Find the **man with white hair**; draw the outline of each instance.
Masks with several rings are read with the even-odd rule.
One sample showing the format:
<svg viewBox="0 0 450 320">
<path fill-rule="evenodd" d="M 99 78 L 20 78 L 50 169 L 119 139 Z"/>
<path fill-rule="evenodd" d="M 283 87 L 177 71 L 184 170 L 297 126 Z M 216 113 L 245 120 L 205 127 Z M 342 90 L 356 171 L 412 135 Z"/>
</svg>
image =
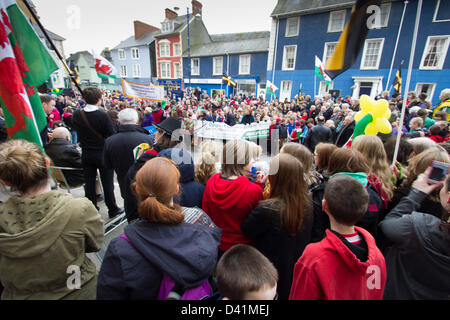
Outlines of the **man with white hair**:
<svg viewBox="0 0 450 320">
<path fill-rule="evenodd" d="M 63 127 L 59 127 L 54 129 L 50 143 L 44 147 L 47 154 L 52 160 L 54 165 L 58 167 L 83 169 L 80 151 L 77 148 L 71 141 L 71 134 L 67 128 Z M 83 185 L 85 181 L 83 170 L 78 171 L 72 170 L 63 170 L 63 173 L 70 187 L 77 187 Z"/>
<path fill-rule="evenodd" d="M 105 141 L 104 156 L 104 162 L 106 167 L 112 169 L 116 172 L 121 192 L 121 196 L 125 199 L 125 192 L 127 189 L 125 184 L 127 172 L 134 162 L 134 157 L 133 150 L 140 145 L 145 143 L 152 147 L 155 139 L 149 135 L 149 132 L 138 125 L 139 117 L 136 110 L 128 108 L 123 110 L 119 114 L 119 124 L 120 124 L 118 133 L 110 137 Z"/>
<path fill-rule="evenodd" d="M 433 111 L 433 119 L 436 114 L 437 113 L 443 111 L 449 113 L 450 111 L 450 89 L 445 89 L 441 92 L 440 96 L 441 104 L 434 110 Z"/>
</svg>

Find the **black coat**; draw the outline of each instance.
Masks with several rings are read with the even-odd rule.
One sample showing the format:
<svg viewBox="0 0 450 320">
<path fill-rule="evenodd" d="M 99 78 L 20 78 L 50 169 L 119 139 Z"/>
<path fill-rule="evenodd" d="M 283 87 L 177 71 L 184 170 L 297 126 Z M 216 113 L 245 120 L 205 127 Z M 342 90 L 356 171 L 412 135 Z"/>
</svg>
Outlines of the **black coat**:
<svg viewBox="0 0 450 320">
<path fill-rule="evenodd" d="M 97 300 L 156 300 L 164 272 L 177 283 L 184 287 L 190 288 L 198 286 L 212 276 L 217 261 L 218 249 L 221 233 L 220 229 L 202 225 L 192 225 L 184 223 L 176 226 L 148 222 L 141 220 L 125 228 L 125 233 L 130 241 L 120 238 L 112 240 L 106 252 L 98 278 L 97 295 Z"/>
<path fill-rule="evenodd" d="M 331 129 L 327 127 L 323 124 L 317 124 L 319 125 L 315 126 L 309 131 L 304 143 L 306 147 L 308 147 L 313 154 L 315 151 L 316 146 L 320 143 L 331 143 L 332 141 L 332 134 Z"/>
<path fill-rule="evenodd" d="M 335 143 L 339 148 L 343 147 L 350 139 L 354 133 L 355 128 L 355 124 L 354 120 L 351 124 L 344 127 L 343 127 L 339 133 L 337 133 L 337 137 Z"/>
<path fill-rule="evenodd" d="M 118 133 L 106 139 L 103 153 L 104 159 L 104 163 L 106 167 L 114 169 L 117 174 L 117 176 L 121 192 L 123 198 L 125 197 L 126 187 L 126 176 L 129 169 L 134 163 L 134 157 L 133 150 L 142 143 L 146 143 L 153 147 L 154 138 L 149 135 L 148 131 L 137 125 L 120 125 Z"/>
<path fill-rule="evenodd" d="M 304 250 L 311 240 L 312 227 L 313 221 L 311 212 L 307 212 L 302 231 L 292 238 L 286 230 L 281 228 L 281 222 L 280 211 L 276 205 L 269 208 L 260 204 L 248 217 L 243 223 L 241 227 L 245 236 L 254 240 L 253 246 L 266 256 L 274 265 L 278 271 L 279 276 L 278 289 L 279 300 L 288 300 L 292 283 L 294 267 Z"/>
<path fill-rule="evenodd" d="M 62 139 L 55 139 L 45 146 L 45 150 L 47 154 L 51 159 L 55 166 L 59 167 L 72 168 L 83 168 L 81 158 L 81 154 L 76 147 L 76 146 L 69 141 Z M 85 181 L 84 178 L 84 174 L 83 170 L 75 171 L 63 170 L 63 173 L 70 187 L 75 187 L 83 185 Z"/>
</svg>

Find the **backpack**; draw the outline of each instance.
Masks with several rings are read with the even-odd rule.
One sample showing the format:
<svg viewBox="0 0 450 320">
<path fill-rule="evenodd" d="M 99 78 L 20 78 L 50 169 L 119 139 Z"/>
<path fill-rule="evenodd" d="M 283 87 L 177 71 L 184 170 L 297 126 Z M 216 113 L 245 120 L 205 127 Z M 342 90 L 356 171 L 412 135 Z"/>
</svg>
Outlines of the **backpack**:
<svg viewBox="0 0 450 320">
<path fill-rule="evenodd" d="M 201 285 L 193 288 L 186 288 L 181 285 L 177 283 L 169 276 L 163 272 L 163 278 L 161 282 L 157 300 L 184 300 L 188 301 L 199 300 L 204 300 L 212 296 L 213 292 L 210 284 L 208 279 L 204 281 Z M 137 251 L 140 252 L 132 243 L 124 233 L 119 237 L 129 242 L 128 243 Z"/>
</svg>

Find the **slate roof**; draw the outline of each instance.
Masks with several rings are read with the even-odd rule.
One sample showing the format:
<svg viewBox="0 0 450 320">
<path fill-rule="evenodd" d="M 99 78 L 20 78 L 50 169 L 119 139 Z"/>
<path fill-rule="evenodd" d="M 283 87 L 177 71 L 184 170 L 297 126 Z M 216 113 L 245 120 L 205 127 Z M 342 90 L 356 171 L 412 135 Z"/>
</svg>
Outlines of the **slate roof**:
<svg viewBox="0 0 450 320">
<path fill-rule="evenodd" d="M 61 36 L 58 35 L 46 29 L 45 29 L 47 32 L 50 38 L 55 41 L 65 41 L 66 39 Z M 34 30 L 36 31 L 37 35 L 41 38 L 45 38 L 45 37 L 42 31 L 39 27 L 39 26 L 35 24 L 31 24 Z"/>
<path fill-rule="evenodd" d="M 350 8 L 357 2 L 354 0 L 290 0 L 279 0 L 274 10 L 271 15 L 273 17 L 278 17 L 292 15 L 300 15 L 316 13 L 326 11 L 330 11 L 345 8 Z M 401 0 L 382 0 L 382 2 L 390 2 L 399 1 Z"/>
<path fill-rule="evenodd" d="M 154 33 L 154 37 L 166 36 L 169 35 L 179 33 L 184 26 L 187 25 L 187 15 L 182 15 L 170 20 L 171 21 L 175 23 L 177 25 L 172 32 L 169 32 L 163 33 L 162 30 L 158 31 Z M 190 15 L 190 21 L 193 17 L 193 15 Z"/>
<path fill-rule="evenodd" d="M 271 15 L 272 17 L 277 16 L 283 16 L 296 13 L 307 14 L 324 11 L 333 10 L 339 8 L 350 7 L 354 5 L 355 1 L 347 0 L 278 0 L 277 5 Z"/>
<path fill-rule="evenodd" d="M 191 46 L 191 57 L 214 56 L 228 54 L 235 54 L 251 52 L 263 52 L 269 50 L 270 32 L 266 31 L 260 32 L 239 33 L 211 35 L 212 43 L 194 46 Z M 187 51 L 183 53 L 184 58 L 188 56 Z"/>
<path fill-rule="evenodd" d="M 87 51 L 81 51 L 70 55 L 66 60 L 69 64 L 72 60 L 76 63 L 74 64 L 78 64 L 79 57 L 83 55 L 87 59 L 87 63 L 90 65 L 94 66 L 95 65 L 95 61 L 93 56 L 92 55 L 92 54 Z"/>
<path fill-rule="evenodd" d="M 155 39 L 154 34 L 157 32 L 152 32 L 154 33 L 147 33 L 145 34 L 140 38 L 136 40 L 134 35 L 128 38 L 112 49 L 110 50 L 114 50 L 128 48 L 142 46 L 151 44 Z"/>
</svg>

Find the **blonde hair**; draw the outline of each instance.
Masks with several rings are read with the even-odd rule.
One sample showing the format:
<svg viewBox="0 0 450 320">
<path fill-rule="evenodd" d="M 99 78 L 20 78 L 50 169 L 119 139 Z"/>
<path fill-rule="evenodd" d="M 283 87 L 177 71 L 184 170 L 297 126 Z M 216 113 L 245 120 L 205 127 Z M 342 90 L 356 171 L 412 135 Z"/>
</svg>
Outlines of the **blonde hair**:
<svg viewBox="0 0 450 320">
<path fill-rule="evenodd" d="M 262 147 L 258 145 L 254 142 L 250 141 L 249 143 L 251 148 L 252 158 L 254 161 L 258 161 L 261 156 L 263 151 Z"/>
<path fill-rule="evenodd" d="M 425 127 L 424 126 L 424 122 L 423 118 L 419 117 L 417 117 L 413 118 L 410 122 L 410 124 L 415 124 L 419 126 L 421 128 Z"/>
<path fill-rule="evenodd" d="M 245 140 L 233 140 L 235 141 L 230 141 L 224 146 L 222 156 L 222 168 L 221 172 L 223 177 L 227 178 L 235 176 L 239 177 L 247 174 L 243 168 L 250 163 L 252 159 L 252 149 L 249 142 Z"/>
<path fill-rule="evenodd" d="M 33 189 L 38 188 L 48 182 L 49 176 L 46 160 L 47 158 L 41 148 L 34 144 L 24 140 L 11 140 L 0 145 L 0 179 L 12 187 L 13 191 L 19 191 L 22 195 Z"/>
<path fill-rule="evenodd" d="M 195 180 L 205 185 L 212 176 L 216 174 L 216 164 L 219 160 L 220 155 L 222 150 L 222 144 L 218 142 L 212 141 L 204 141 L 201 146 L 201 157 L 200 162 L 196 164 L 195 171 Z"/>
<path fill-rule="evenodd" d="M 371 170 L 381 181 L 383 190 L 388 198 L 384 200 L 390 201 L 393 197 L 394 193 L 394 185 L 392 181 L 392 173 L 389 166 L 385 149 L 382 140 L 376 136 L 363 135 L 358 137 L 353 141 L 352 145 L 352 149 L 361 152 L 365 158 Z"/>
<path fill-rule="evenodd" d="M 446 150 L 440 146 L 436 146 L 429 149 L 419 154 L 414 157 L 409 161 L 408 172 L 408 177 L 403 186 L 409 187 L 413 184 L 416 179 L 422 174 L 431 166 L 433 161 L 437 161 L 445 163 L 450 163 L 450 158 Z"/>
</svg>

